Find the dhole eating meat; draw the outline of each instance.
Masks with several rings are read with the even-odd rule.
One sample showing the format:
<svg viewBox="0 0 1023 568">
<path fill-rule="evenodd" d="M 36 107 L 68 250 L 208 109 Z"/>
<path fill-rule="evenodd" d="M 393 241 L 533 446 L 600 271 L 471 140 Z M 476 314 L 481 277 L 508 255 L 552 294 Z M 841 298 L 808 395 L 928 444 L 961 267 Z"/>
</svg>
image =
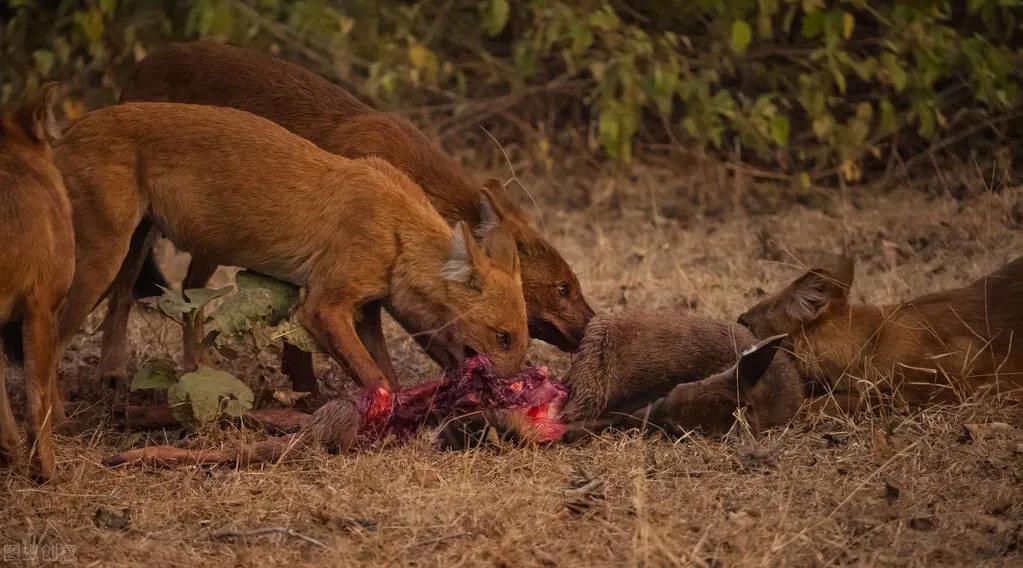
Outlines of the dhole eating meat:
<svg viewBox="0 0 1023 568">
<path fill-rule="evenodd" d="M 480 217 L 481 185 L 475 183 L 462 166 L 410 122 L 396 116 L 374 110 L 343 89 L 305 69 L 269 55 L 204 41 L 171 46 L 153 53 L 141 61 L 125 83 L 122 101 L 163 101 L 233 107 L 268 118 L 326 150 L 348 158 L 376 156 L 387 160 L 420 185 L 443 218 L 452 224 L 463 220 L 475 231 L 486 231 L 487 220 Z M 576 349 L 593 311 L 584 299 L 578 280 L 556 249 L 531 227 L 525 213 L 515 205 L 499 182 L 491 180 L 484 184 L 493 193 L 494 205 L 506 212 L 503 222 L 517 246 L 521 261 L 523 291 L 526 300 L 530 335 L 568 351 Z M 202 265 L 191 269 L 186 283 L 191 287 L 202 286 L 217 266 L 201 258 Z M 285 352 L 285 366 L 311 376 L 311 364 L 307 355 L 296 358 L 294 352 Z M 315 378 L 300 378 L 289 372 L 303 391 L 315 385 Z"/>
<path fill-rule="evenodd" d="M 299 310 L 299 319 L 357 382 L 386 394 L 385 384 L 396 385 L 381 327 L 380 310 L 386 308 L 405 329 L 427 333 L 445 347 L 447 357 L 459 361 L 468 353 L 486 354 L 501 373 L 512 374 L 523 364 L 528 340 L 518 257 L 513 243 L 499 230 L 490 235 L 492 255 L 485 254 L 463 222 L 451 229 L 413 182 L 384 160 L 373 158 L 351 160 L 331 154 L 261 117 L 230 108 L 164 103 L 131 103 L 94 111 L 74 124 L 54 150 L 73 204 L 78 254 L 76 272 L 61 326 L 64 340 L 77 330 L 120 271 L 132 281 L 152 239 L 133 239 L 133 232 L 147 218 L 179 248 L 219 264 L 240 266 L 306 287 L 307 294 Z"/>
<path fill-rule="evenodd" d="M 5 345 L 15 358 L 24 357 L 28 406 L 28 445 L 32 453 L 31 472 L 34 477 L 44 480 L 52 478 L 56 471 L 52 435 L 53 423 L 64 415 L 57 382 L 59 355 L 57 332 L 57 315 L 72 281 L 74 241 L 71 208 L 60 174 L 53 162 L 50 143 L 60 135 L 53 109 L 58 89 L 57 84 L 48 84 L 37 102 L 0 118 L 0 240 L 3 244 L 0 250 L 0 317 Z M 6 392 L 4 355 L 0 352 L 0 465 L 19 460 L 18 431 Z"/>
<path fill-rule="evenodd" d="M 882 306 L 849 304 L 848 298 L 854 275 L 854 261 L 844 258 L 831 267 L 810 270 L 779 293 L 758 304 L 740 316 L 739 321 L 759 337 L 788 332 L 792 351 L 804 380 L 823 383 L 831 392 L 826 403 L 848 411 L 856 410 L 868 395 L 900 395 L 908 404 L 923 405 L 932 402 L 957 402 L 985 386 L 1004 392 L 1023 388 L 1023 256 L 965 287 L 926 295 L 903 303 Z"/>
</svg>

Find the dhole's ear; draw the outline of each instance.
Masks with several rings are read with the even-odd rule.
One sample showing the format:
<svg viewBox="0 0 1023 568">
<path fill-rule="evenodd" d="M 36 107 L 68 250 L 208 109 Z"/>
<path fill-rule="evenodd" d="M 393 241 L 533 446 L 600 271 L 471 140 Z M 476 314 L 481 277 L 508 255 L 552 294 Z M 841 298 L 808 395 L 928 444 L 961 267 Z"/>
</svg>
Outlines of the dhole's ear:
<svg viewBox="0 0 1023 568">
<path fill-rule="evenodd" d="M 478 208 L 480 221 L 475 231 L 475 236 L 478 240 L 483 241 L 489 236 L 491 232 L 501 224 L 506 218 L 506 214 L 502 206 L 498 204 L 491 189 L 489 187 L 490 181 L 499 184 L 496 179 L 488 181 L 482 190 L 479 197 Z"/>
<path fill-rule="evenodd" d="M 764 375 L 771 364 L 779 347 L 787 336 L 787 334 L 780 334 L 763 340 L 742 353 L 735 367 L 736 376 L 741 390 L 747 390 L 755 386 L 760 379 Z"/>
<path fill-rule="evenodd" d="M 25 106 L 19 114 L 19 121 L 22 127 L 30 136 L 40 143 L 53 142 L 59 139 L 61 135 L 60 126 L 56 117 L 55 108 L 59 93 L 59 83 L 51 82 L 44 85 L 34 101 Z"/>
<path fill-rule="evenodd" d="M 482 289 L 482 280 L 479 272 L 484 266 L 484 254 L 475 241 L 464 221 L 458 221 L 453 230 L 452 244 L 449 259 L 441 270 L 442 279 L 463 284 L 478 290 Z"/>
<path fill-rule="evenodd" d="M 844 257 L 836 267 L 830 270 L 820 268 L 816 268 L 808 272 L 791 284 L 788 302 L 786 309 L 789 316 L 800 322 L 809 322 L 819 317 L 832 301 L 846 302 L 851 287 L 854 271 L 854 264 L 852 260 Z"/>
<path fill-rule="evenodd" d="M 491 232 L 491 233 L 483 244 L 485 252 L 490 259 L 493 266 L 515 277 L 520 277 L 519 256 L 514 238 L 503 227 Z"/>
</svg>

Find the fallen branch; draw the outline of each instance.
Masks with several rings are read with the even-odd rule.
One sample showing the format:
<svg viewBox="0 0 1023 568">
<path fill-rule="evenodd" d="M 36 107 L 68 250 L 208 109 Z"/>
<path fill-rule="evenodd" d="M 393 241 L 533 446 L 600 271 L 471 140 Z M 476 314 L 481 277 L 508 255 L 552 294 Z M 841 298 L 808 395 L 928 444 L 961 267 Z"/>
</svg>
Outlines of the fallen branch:
<svg viewBox="0 0 1023 568">
<path fill-rule="evenodd" d="M 212 533 L 211 537 L 214 539 L 222 539 L 242 537 L 251 537 L 262 536 L 270 534 L 284 534 L 304 541 L 324 549 L 330 548 L 325 543 L 287 527 L 266 527 L 254 529 L 220 529 Z"/>
<path fill-rule="evenodd" d="M 158 430 L 168 428 L 176 428 L 181 426 L 171 410 L 167 405 L 152 406 L 127 405 L 114 411 L 115 419 L 119 420 L 122 428 L 127 431 L 152 430 Z M 310 415 L 294 409 L 282 408 L 268 408 L 249 411 L 242 417 L 242 421 L 251 427 L 261 429 L 269 433 L 285 434 L 296 432 L 309 423 Z"/>
</svg>

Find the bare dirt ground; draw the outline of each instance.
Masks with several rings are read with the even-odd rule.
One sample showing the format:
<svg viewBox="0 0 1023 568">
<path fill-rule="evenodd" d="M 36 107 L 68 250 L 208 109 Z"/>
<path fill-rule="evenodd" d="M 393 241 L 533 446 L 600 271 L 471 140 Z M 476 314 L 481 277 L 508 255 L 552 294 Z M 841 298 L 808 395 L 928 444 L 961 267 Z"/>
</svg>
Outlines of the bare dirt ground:
<svg viewBox="0 0 1023 568">
<path fill-rule="evenodd" d="M 692 436 L 678 441 L 619 432 L 577 445 L 536 448 L 486 448 L 463 453 L 436 451 L 427 433 L 410 445 L 255 469 L 104 469 L 101 458 L 124 447 L 176 439 L 175 431 L 143 437 L 118 433 L 102 421 L 78 435 L 59 438 L 60 479 L 40 488 L 15 472 L 0 472 L 0 560 L 24 564 L 55 557 L 87 565 L 490 565 L 505 566 L 698 565 L 1021 565 L 1023 553 L 1023 410 L 982 399 L 930 410 L 891 409 L 842 419 L 803 415 L 788 428 L 753 437 L 739 432 L 721 441 Z M 591 302 L 597 310 L 646 309 L 667 313 L 691 310 L 728 319 L 801 273 L 793 258 L 809 251 L 848 252 L 859 258 L 853 298 L 887 303 L 966 283 L 1023 253 L 1023 188 L 988 190 L 976 179 L 968 192 L 906 190 L 882 196 L 853 196 L 779 209 L 767 198 L 744 213 L 705 214 L 714 207 L 691 207 L 693 199 L 730 201 L 729 185 L 703 185 L 667 172 L 651 172 L 592 184 L 589 201 L 578 198 L 580 183 L 534 182 L 530 189 L 543 206 L 545 231 L 576 269 Z M 100 391 L 91 378 L 98 350 L 97 316 L 64 357 L 65 388 L 85 416 Z M 135 314 L 132 339 L 139 357 L 178 356 L 178 329 L 154 313 Z M 224 366 L 252 384 L 262 402 L 280 381 L 272 355 L 246 356 Z M 434 376 L 437 372 L 392 325 L 392 353 L 408 384 Z M 534 342 L 532 358 L 561 372 L 570 357 Z M 222 430 L 189 442 L 215 445 L 256 434 Z M 215 531 L 276 528 L 295 532 L 217 539 Z M 319 361 L 330 385 L 346 384 L 329 362 Z M 180 276 L 181 261 L 171 261 L 167 270 Z"/>
</svg>

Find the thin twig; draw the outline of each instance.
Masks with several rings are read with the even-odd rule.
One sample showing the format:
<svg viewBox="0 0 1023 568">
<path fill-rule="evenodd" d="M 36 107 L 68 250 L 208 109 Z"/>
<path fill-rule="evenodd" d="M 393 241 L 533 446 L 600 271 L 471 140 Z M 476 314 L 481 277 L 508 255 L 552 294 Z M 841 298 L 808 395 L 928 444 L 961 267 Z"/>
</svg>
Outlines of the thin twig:
<svg viewBox="0 0 1023 568">
<path fill-rule="evenodd" d="M 324 543 L 316 539 L 303 534 L 289 527 L 263 527 L 265 528 L 247 529 L 234 529 L 224 528 L 216 531 L 211 534 L 212 539 L 222 539 L 238 537 L 250 537 L 261 536 L 271 534 L 284 534 L 304 541 L 324 549 L 330 548 Z"/>
<path fill-rule="evenodd" d="M 534 206 L 541 225 L 541 230 L 546 233 L 545 219 L 542 211 L 538 203 L 527 186 L 521 180 L 517 175 L 509 155 L 501 143 L 482 125 L 480 125 L 481 130 L 496 144 L 503 155 L 508 166 L 512 176 L 511 180 L 514 180 L 525 192 Z"/>
</svg>

